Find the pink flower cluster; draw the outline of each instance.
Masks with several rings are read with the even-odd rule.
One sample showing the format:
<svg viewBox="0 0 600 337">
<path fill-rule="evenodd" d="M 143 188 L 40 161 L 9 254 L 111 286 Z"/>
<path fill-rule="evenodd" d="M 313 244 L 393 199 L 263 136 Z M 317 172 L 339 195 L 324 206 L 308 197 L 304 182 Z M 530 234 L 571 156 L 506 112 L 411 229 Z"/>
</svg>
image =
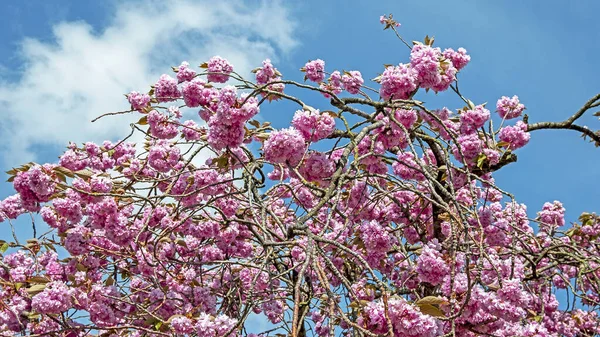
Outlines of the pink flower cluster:
<svg viewBox="0 0 600 337">
<path fill-rule="evenodd" d="M 267 161 L 277 164 L 288 164 L 295 167 L 301 160 L 306 150 L 306 145 L 305 140 L 301 133 L 296 128 L 288 128 L 272 132 L 264 144 L 264 156 Z"/>
<path fill-rule="evenodd" d="M 220 83 L 224 83 L 228 81 L 230 75 L 233 70 L 233 66 L 225 59 L 218 56 L 213 56 L 207 63 L 207 69 L 209 73 L 207 76 L 208 81 L 213 82 Z"/>
<path fill-rule="evenodd" d="M 500 140 L 509 144 L 509 149 L 514 150 L 520 148 L 524 146 L 528 143 L 530 139 L 530 135 L 527 131 L 528 127 L 524 122 L 519 121 L 513 126 L 507 126 L 501 129 L 498 135 Z"/>
<path fill-rule="evenodd" d="M 210 105 L 212 101 L 217 95 L 217 91 L 205 82 L 204 80 L 196 78 L 188 82 L 185 82 L 182 87 L 182 93 L 185 104 L 189 107 L 193 107 L 204 106 Z"/>
<path fill-rule="evenodd" d="M 180 157 L 180 149 L 175 145 L 164 140 L 156 141 L 150 148 L 148 155 L 148 163 L 151 167 L 160 172 L 167 172 L 177 167 Z"/>
<path fill-rule="evenodd" d="M 27 211 L 22 207 L 21 198 L 20 194 L 16 194 L 10 196 L 3 200 L 0 200 L 0 222 L 9 219 L 16 219 L 20 215 Z"/>
<path fill-rule="evenodd" d="M 144 94 L 136 92 L 137 91 L 133 91 L 127 95 L 128 100 L 131 105 L 132 109 L 140 111 L 149 105 L 151 98 L 148 94 Z"/>
<path fill-rule="evenodd" d="M 343 90 L 343 86 L 342 77 L 340 72 L 336 70 L 332 72 L 327 82 L 322 82 L 320 83 L 320 87 L 322 90 L 326 90 L 331 92 L 336 95 L 340 94 Z M 327 93 L 323 93 L 324 97 L 327 98 L 331 98 L 331 95 Z"/>
<path fill-rule="evenodd" d="M 263 66 L 254 70 L 256 74 L 256 81 L 258 85 L 267 85 L 268 83 L 267 89 L 274 92 L 283 92 L 285 85 L 284 83 L 276 83 L 281 81 L 281 75 L 277 69 L 271 63 L 270 59 L 263 60 Z M 279 99 L 279 97 L 275 95 L 269 95 L 265 93 L 261 93 L 262 95 L 270 98 L 273 100 Z"/>
<path fill-rule="evenodd" d="M 455 332 L 457 336 L 573 336 L 599 334 L 599 319 L 592 305 L 600 300 L 597 288 L 599 217 L 586 212 L 572 228 L 566 228 L 565 210 L 561 202 L 545 203 L 534 221 L 540 226 L 530 225 L 526 207 L 513 201 L 503 204 L 506 194 L 497 188 L 492 174 L 501 157 L 529 142 L 528 126 L 522 120 L 496 131 L 485 128 L 491 113 L 482 105 L 465 107 L 454 117 L 449 109 L 427 110 L 422 102 L 398 100 L 411 98 L 418 88 L 444 91 L 471 59 L 462 48 L 457 51 L 418 44 L 412 49 L 410 63 L 387 67 L 379 78 L 381 101 L 361 97 L 337 97 L 330 100 L 339 111 L 322 113 L 294 98 L 304 109 L 295 112 L 289 128 L 275 129 L 270 123 L 254 120 L 262 103 L 284 97 L 280 74 L 267 59 L 256 72 L 256 83 L 215 86 L 208 82 L 226 83 L 234 71 L 229 61 L 215 56 L 202 66 L 208 73 L 196 74 L 185 61 L 175 69 L 177 80 L 163 74 L 154 86 L 154 96 L 132 92 L 126 98 L 142 115 L 135 128 L 146 127 L 142 146 L 121 142 L 70 144 L 57 165 L 28 164 L 11 172 L 16 194 L 0 201 L 0 222 L 35 211 L 52 230 L 22 244 L 1 242 L 0 295 L 0 335 L 56 335 L 78 337 L 91 330 L 135 336 L 160 334 L 238 337 L 245 326 L 233 318 L 250 308 L 274 324 L 288 324 L 295 295 L 310 304 L 311 330 L 323 337 L 334 331 L 348 336 L 364 328 L 377 335 L 412 336 L 439 336 Z M 305 64 L 306 78 L 319 84 L 310 87 L 330 97 L 345 90 L 352 95 L 368 92 L 360 71 L 333 72 L 325 83 L 324 61 L 318 59 Z M 496 106 L 503 119 L 520 117 L 524 108 L 516 98 L 501 97 Z M 561 308 L 555 289 L 580 293 L 581 309 Z M 205 125 L 194 118 L 181 122 L 185 108 L 195 108 Z M 181 100 L 186 105 L 163 107 L 161 103 Z M 349 127 L 336 132 L 336 118 Z M 300 294 L 288 287 L 302 280 Z M 395 24 L 391 17 L 381 17 L 386 26 Z M 266 166 L 274 169 L 265 176 L 274 181 L 264 182 Z M 350 324 L 339 316 L 342 312 L 354 321 Z M 307 84 L 285 81 L 304 89 Z M 365 113 L 355 113 L 362 103 Z"/>
<path fill-rule="evenodd" d="M 394 162 L 392 166 L 395 174 L 399 176 L 403 179 L 410 180 L 414 179 L 421 181 L 426 179 L 422 172 L 422 169 L 417 162 L 419 160 L 415 158 L 414 153 L 408 152 L 400 152 L 397 157 L 398 161 Z"/>
<path fill-rule="evenodd" d="M 116 144 L 106 141 L 101 145 L 90 142 L 85 143 L 82 148 L 77 148 L 74 143 L 70 145 L 68 150 L 60 157 L 59 164 L 64 167 L 73 171 L 77 171 L 89 167 L 95 170 L 107 171 L 113 168 L 117 165 L 119 166 L 127 162 L 132 159 L 135 152 L 134 143 L 118 142 Z"/>
<path fill-rule="evenodd" d="M 300 168 L 300 172 L 304 178 L 308 181 L 321 181 L 331 176 L 335 170 L 335 164 L 326 154 L 314 151 L 312 151 L 306 155 L 306 157 Z"/>
<path fill-rule="evenodd" d="M 168 102 L 173 101 L 179 98 L 181 94 L 177 85 L 177 81 L 168 75 L 163 74 L 155 84 L 154 87 L 154 95 L 158 102 Z"/>
<path fill-rule="evenodd" d="M 463 48 L 460 48 L 456 51 L 451 48 L 444 49 L 443 56 L 452 62 L 452 64 L 456 69 L 458 71 L 462 70 L 470 61 L 471 57 L 467 55 L 467 51 Z"/>
<path fill-rule="evenodd" d="M 344 88 L 348 93 L 353 94 L 357 94 L 360 90 L 361 86 L 363 85 L 364 81 L 360 72 L 358 71 L 349 71 L 344 74 L 341 79 Z"/>
<path fill-rule="evenodd" d="M 59 314 L 68 310 L 72 306 L 71 297 L 71 290 L 62 281 L 53 281 L 55 282 L 48 283 L 42 292 L 32 297 L 31 306 L 37 312 L 44 314 Z"/>
<path fill-rule="evenodd" d="M 387 67 L 381 76 L 380 81 L 381 86 L 380 93 L 381 98 L 385 100 L 394 99 L 407 99 L 417 89 L 418 83 L 418 73 L 408 65 L 404 64 L 400 64 L 397 66 L 391 66 Z"/>
<path fill-rule="evenodd" d="M 402 298 L 395 297 L 387 301 L 387 305 L 379 301 L 369 303 L 365 309 L 365 317 L 359 317 L 359 324 L 363 324 L 368 327 L 370 331 L 379 334 L 385 334 L 388 330 L 388 324 L 391 324 L 395 336 L 400 336 L 415 337 L 419 336 L 430 337 L 440 336 L 442 333 L 442 323 L 438 320 L 431 316 L 421 312 L 415 307 Z"/>
<path fill-rule="evenodd" d="M 538 218 L 540 222 L 540 227 L 547 230 L 550 229 L 554 229 L 565 225 L 565 209 L 562 204 L 562 203 L 558 201 L 554 201 L 553 203 L 547 202 L 544 204 L 542 210 L 538 214 Z"/>
<path fill-rule="evenodd" d="M 177 124 L 169 120 L 169 116 L 164 115 L 156 110 L 152 110 L 147 116 L 147 120 L 150 127 L 150 131 L 152 135 L 160 139 L 171 139 L 177 136 L 179 132 Z"/>
<path fill-rule="evenodd" d="M 525 109 L 525 107 L 519 100 L 516 95 L 511 98 L 507 97 L 508 96 L 503 96 L 498 100 L 496 105 L 497 111 L 501 118 L 506 119 L 511 119 L 519 117 Z"/>
<path fill-rule="evenodd" d="M 296 130 L 298 130 L 306 140 L 313 142 L 326 138 L 332 134 L 335 129 L 335 121 L 333 117 L 327 113 L 320 113 L 319 110 L 309 109 L 296 111 L 292 120 L 292 124 Z"/>
<path fill-rule="evenodd" d="M 34 212 L 40 210 L 40 203 L 43 202 L 49 201 L 51 196 L 56 192 L 56 179 L 52 175 L 53 165 L 46 164 L 45 166 L 36 165 L 25 172 L 19 172 L 15 178 L 13 184 L 15 190 L 19 193 L 21 202 L 21 207 L 29 211 Z M 13 198 L 13 205 L 15 200 Z"/>
<path fill-rule="evenodd" d="M 316 60 L 310 61 L 306 63 L 303 69 L 306 73 L 306 78 L 314 82 L 318 83 L 322 82 L 325 78 L 325 74 L 324 70 L 325 62 L 322 60 L 318 59 Z"/>
<path fill-rule="evenodd" d="M 476 105 L 475 108 L 461 112 L 460 115 L 460 132 L 465 135 L 475 133 L 479 128 L 483 127 L 488 120 L 489 120 L 491 115 L 489 110 L 488 110 L 482 105 Z"/>
<path fill-rule="evenodd" d="M 412 48 L 411 55 L 411 67 L 417 72 L 417 79 L 420 87 L 426 89 L 432 89 L 437 92 L 446 90 L 456 78 L 455 77 L 457 70 L 451 62 L 446 62 L 442 60 L 442 53 L 439 48 L 435 48 L 422 44 L 417 44 Z"/>
<path fill-rule="evenodd" d="M 179 83 L 186 82 L 190 81 L 195 77 L 196 73 L 193 69 L 189 68 L 189 63 L 184 61 L 181 64 L 177 69 L 177 78 Z"/>
<path fill-rule="evenodd" d="M 428 245 L 424 246 L 421 255 L 417 259 L 417 266 L 416 271 L 420 281 L 426 282 L 435 285 L 441 284 L 444 278 L 449 272 L 449 267 L 442 257 L 442 254 L 436 249 Z"/>
</svg>

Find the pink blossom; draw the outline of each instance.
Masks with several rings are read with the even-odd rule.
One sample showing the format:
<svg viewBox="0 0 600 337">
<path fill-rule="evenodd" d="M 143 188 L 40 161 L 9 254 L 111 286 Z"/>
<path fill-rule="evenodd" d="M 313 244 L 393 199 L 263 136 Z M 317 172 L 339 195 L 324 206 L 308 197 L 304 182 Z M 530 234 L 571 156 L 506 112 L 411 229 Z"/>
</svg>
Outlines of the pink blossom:
<svg viewBox="0 0 600 337">
<path fill-rule="evenodd" d="M 137 91 L 133 91 L 127 95 L 128 100 L 131 105 L 132 109 L 140 111 L 149 105 L 151 98 L 149 95 L 136 92 Z"/>
<path fill-rule="evenodd" d="M 70 308 L 72 304 L 71 301 L 70 289 L 61 281 L 55 281 L 47 284 L 43 291 L 32 298 L 32 308 L 36 310 L 38 313 L 47 314 L 58 314 L 64 312 Z"/>
<path fill-rule="evenodd" d="M 204 106 L 208 105 L 216 93 L 214 89 L 206 87 L 206 83 L 202 80 L 197 78 L 183 84 L 182 89 L 183 98 L 185 103 L 188 107 L 193 107 Z"/>
<path fill-rule="evenodd" d="M 455 80 L 457 71 L 455 67 L 450 63 L 446 61 L 442 61 L 440 64 L 440 82 L 431 88 L 436 92 L 446 91 Z"/>
<path fill-rule="evenodd" d="M 183 123 L 182 132 L 182 133 L 184 137 L 187 141 L 192 141 L 199 140 L 201 136 L 200 130 L 201 130 L 199 126 L 192 120 L 188 120 Z"/>
<path fill-rule="evenodd" d="M 335 170 L 335 165 L 333 161 L 326 155 L 322 153 L 313 151 L 313 152 L 308 153 L 300 168 L 300 172 L 307 181 L 318 181 L 322 180 L 331 176 Z"/>
<path fill-rule="evenodd" d="M 150 131 L 152 135 L 160 139 L 171 139 L 177 136 L 179 132 L 177 125 L 166 116 L 155 110 L 153 110 L 147 115 L 147 120 L 150 127 Z"/>
<path fill-rule="evenodd" d="M 187 334 L 192 333 L 194 329 L 193 322 L 188 318 L 184 316 L 179 316 L 172 319 L 170 324 L 174 332 L 178 334 Z"/>
<path fill-rule="evenodd" d="M 163 74 L 159 79 L 154 86 L 154 95 L 158 102 L 166 102 L 173 101 L 179 98 L 181 95 L 177 86 L 177 81 L 168 75 Z"/>
<path fill-rule="evenodd" d="M 264 155 L 266 160 L 275 163 L 284 164 L 288 163 L 293 166 L 296 166 L 302 158 L 306 149 L 305 139 L 297 129 L 293 128 L 288 128 L 272 132 L 264 144 Z"/>
<path fill-rule="evenodd" d="M 502 96 L 497 102 L 496 107 L 499 114 L 501 118 L 506 119 L 511 119 L 519 117 L 525 109 L 525 107 L 519 100 L 517 95 L 510 98 L 506 96 Z"/>
<path fill-rule="evenodd" d="M 509 144 L 509 149 L 514 150 L 520 148 L 524 146 L 528 143 L 530 139 L 530 135 L 527 131 L 527 124 L 523 123 L 522 121 L 518 121 L 515 126 L 507 126 L 501 129 L 498 136 L 500 140 Z"/>
<path fill-rule="evenodd" d="M 270 59 L 267 59 L 262 62 L 263 63 L 263 67 L 257 69 L 256 72 L 256 80 L 258 84 L 265 84 L 270 82 L 273 78 L 277 77 L 277 73 L 278 73 L 277 69 L 273 67 L 273 66 Z"/>
<path fill-rule="evenodd" d="M 460 130 L 462 134 L 471 134 L 475 132 L 480 128 L 484 126 L 486 122 L 490 119 L 490 112 L 482 105 L 478 105 L 474 108 L 469 110 L 463 111 L 460 114 L 460 124 L 461 122 Z"/>
<path fill-rule="evenodd" d="M 411 66 L 416 72 L 420 87 L 425 88 L 432 88 L 441 81 L 440 68 L 439 62 L 440 64 L 441 51 L 439 48 L 435 48 L 422 44 L 417 44 L 413 46 L 411 53 Z"/>
<path fill-rule="evenodd" d="M 549 230 L 564 226 L 565 224 L 565 209 L 562 204 L 562 203 L 558 201 L 554 201 L 553 203 L 547 202 L 544 204 L 542 210 L 538 214 L 538 218 L 540 222 L 540 228 L 545 230 Z"/>
<path fill-rule="evenodd" d="M 442 54 L 440 48 L 435 48 L 422 44 L 417 44 L 413 46 L 411 53 L 411 66 L 416 72 L 420 88 L 436 90 L 436 92 L 446 90 L 455 79 L 456 69 L 451 62 L 441 62 Z"/>
<path fill-rule="evenodd" d="M 463 48 L 460 48 L 456 51 L 450 48 L 444 49 L 443 55 L 446 59 L 450 60 L 457 71 L 461 70 L 470 62 L 471 56 L 467 55 L 467 51 Z"/>
<path fill-rule="evenodd" d="M 417 161 L 413 153 L 407 152 L 402 152 L 398 154 L 398 162 L 393 162 L 393 167 L 394 173 L 401 177 L 403 179 L 409 179 L 424 180 L 425 176 L 421 172 L 422 170 Z"/>
<path fill-rule="evenodd" d="M 297 130 L 301 132 L 303 137 L 308 140 L 315 142 L 331 135 L 335 129 L 335 121 L 333 117 L 326 113 L 321 114 L 318 110 L 309 109 L 311 110 L 297 110 L 293 118 L 292 124 Z"/>
<path fill-rule="evenodd" d="M 337 71 L 332 72 L 327 82 L 322 82 L 320 83 L 320 87 L 322 90 L 326 90 L 331 92 L 336 95 L 340 94 L 343 90 L 342 77 L 339 71 L 335 70 Z M 327 93 L 322 93 L 325 98 L 331 98 L 331 95 Z"/>
<path fill-rule="evenodd" d="M 177 69 L 177 78 L 179 83 L 190 81 L 195 77 L 196 73 L 194 70 L 189 68 L 189 63 L 185 61 L 181 63 L 181 64 Z"/>
<path fill-rule="evenodd" d="M 477 134 L 473 133 L 472 134 L 464 135 L 458 137 L 458 146 L 456 145 L 453 146 L 453 153 L 455 157 L 459 160 L 463 160 L 470 161 L 474 160 L 483 150 L 483 143 Z M 462 152 L 462 157 L 458 149 Z"/>
<path fill-rule="evenodd" d="M 444 278 L 449 272 L 449 268 L 447 264 L 444 260 L 440 252 L 429 246 L 424 246 L 421 255 L 417 259 L 417 266 L 416 270 L 418 274 L 419 279 L 424 282 L 427 282 L 433 285 L 437 285 L 441 284 Z"/>
<path fill-rule="evenodd" d="M 310 61 L 306 63 L 303 69 L 306 73 L 306 77 L 311 81 L 318 83 L 322 82 L 325 78 L 325 74 L 324 70 L 325 62 L 322 60 L 318 59 L 316 60 Z"/>
<path fill-rule="evenodd" d="M 230 73 L 233 71 L 233 66 L 225 59 L 218 56 L 213 56 L 207 63 L 207 69 L 209 73 L 207 76 L 208 81 L 213 82 L 220 83 L 224 83 L 228 81 Z"/>
<path fill-rule="evenodd" d="M 1 222 L 7 219 L 16 219 L 20 215 L 26 212 L 26 210 L 22 208 L 21 202 L 21 198 L 19 194 L 14 195 L 10 196 L 3 200 L 0 200 L 0 222 Z"/>
<path fill-rule="evenodd" d="M 167 141 L 162 140 L 154 143 L 150 148 L 148 155 L 148 164 L 153 168 L 160 172 L 166 172 L 172 169 L 178 162 L 180 158 L 180 152 L 179 148 L 167 142 Z"/>
<path fill-rule="evenodd" d="M 380 90 L 380 95 L 384 100 L 393 99 L 405 99 L 409 98 L 410 94 L 417 89 L 418 78 L 417 80 L 418 73 L 408 65 L 400 64 L 397 66 L 391 66 L 386 68 L 380 78 L 381 89 Z"/>
<path fill-rule="evenodd" d="M 343 88 L 351 94 L 357 94 L 360 90 L 361 87 L 364 82 L 364 81 L 360 72 L 358 71 L 348 71 L 350 72 L 346 72 L 342 77 Z"/>
<path fill-rule="evenodd" d="M 212 117 L 208 123 L 208 143 L 216 150 L 221 150 L 228 147 L 233 148 L 237 147 L 243 144 L 245 132 L 243 123 L 230 123 L 232 124 L 225 123 L 217 117 Z"/>
</svg>

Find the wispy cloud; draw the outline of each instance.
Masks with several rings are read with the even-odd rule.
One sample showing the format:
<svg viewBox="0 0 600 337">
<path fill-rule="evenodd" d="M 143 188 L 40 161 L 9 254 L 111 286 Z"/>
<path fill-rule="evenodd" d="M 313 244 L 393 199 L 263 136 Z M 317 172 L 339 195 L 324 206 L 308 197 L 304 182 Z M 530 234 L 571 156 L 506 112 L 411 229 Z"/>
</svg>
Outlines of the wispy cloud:
<svg viewBox="0 0 600 337">
<path fill-rule="evenodd" d="M 93 118 L 107 112 L 128 109 L 128 104 L 122 95 L 132 90 L 147 90 L 160 74 L 184 60 L 197 65 L 214 55 L 220 55 L 229 59 L 240 73 L 245 74 L 267 57 L 275 59 L 293 49 L 297 44 L 293 34 L 295 25 L 287 8 L 280 2 L 265 2 L 252 6 L 245 6 L 235 2 L 189 1 L 165 2 L 136 2 L 115 5 L 114 18 L 100 31 L 95 31 L 85 22 L 63 22 L 52 27 L 55 40 L 49 43 L 30 38 L 22 41 L 20 55 L 25 68 L 17 81 L 0 83 L 0 102 L 2 106 L 0 125 L 1 142 L 0 149 L 5 167 L 17 165 L 25 161 L 34 160 L 39 155 L 32 149 L 47 146 L 63 146 L 69 141 L 81 142 L 90 140 L 117 139 L 127 134 L 131 116 L 107 118 L 91 124 Z"/>
</svg>

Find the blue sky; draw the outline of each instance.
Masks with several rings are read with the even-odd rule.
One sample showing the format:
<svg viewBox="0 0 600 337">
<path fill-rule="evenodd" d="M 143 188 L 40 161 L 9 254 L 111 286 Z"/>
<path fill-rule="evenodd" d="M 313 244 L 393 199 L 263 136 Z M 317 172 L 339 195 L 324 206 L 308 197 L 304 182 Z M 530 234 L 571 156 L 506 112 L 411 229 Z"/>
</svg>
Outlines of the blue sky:
<svg viewBox="0 0 600 337">
<path fill-rule="evenodd" d="M 476 103 L 488 102 L 492 108 L 500 96 L 518 95 L 527 107 L 531 122 L 564 120 L 600 89 L 597 61 L 600 23 L 594 15 L 600 11 L 600 1 L 458 1 L 318 1 L 263 3 L 253 1 L 232 3 L 191 1 L 187 2 L 129 1 L 8 1 L 0 1 L 0 102 L 2 106 L 0 125 L 0 168 L 4 171 L 27 160 L 54 161 L 68 140 L 78 141 L 113 139 L 126 135 L 127 129 L 119 125 L 133 117 L 118 118 L 92 125 L 89 121 L 100 113 L 127 109 L 122 93 L 146 89 L 163 72 L 185 60 L 197 65 L 216 53 L 228 57 L 241 72 L 257 67 L 262 59 L 270 57 L 286 78 L 302 79 L 298 70 L 309 59 L 321 58 L 326 61 L 326 69 L 360 70 L 365 78 L 372 78 L 382 71 L 384 65 L 408 61 L 408 50 L 378 23 L 379 15 L 391 13 L 402 25 L 398 30 L 408 40 L 422 40 L 425 35 L 436 36 L 436 46 L 467 49 L 473 60 L 460 75 L 462 92 Z M 495 175 L 500 186 L 528 205 L 532 217 L 545 201 L 561 200 L 566 206 L 569 220 L 574 220 L 582 211 L 596 211 L 600 195 L 600 181 L 597 168 L 600 163 L 600 150 L 580 139 L 578 134 L 568 131 L 538 131 L 533 134 L 530 144 L 517 152 L 520 160 Z M 278 127 L 289 123 L 294 112 L 293 106 L 274 105 L 264 111 L 263 118 L 273 120 Z M 431 107 L 461 108 L 462 104 L 450 92 L 419 96 Z M 600 129 L 600 121 L 589 116 L 583 123 L 594 129 Z M 0 198 L 12 194 L 10 184 L 1 183 Z M 325 108 L 327 101 L 314 99 L 314 107 Z"/>
</svg>

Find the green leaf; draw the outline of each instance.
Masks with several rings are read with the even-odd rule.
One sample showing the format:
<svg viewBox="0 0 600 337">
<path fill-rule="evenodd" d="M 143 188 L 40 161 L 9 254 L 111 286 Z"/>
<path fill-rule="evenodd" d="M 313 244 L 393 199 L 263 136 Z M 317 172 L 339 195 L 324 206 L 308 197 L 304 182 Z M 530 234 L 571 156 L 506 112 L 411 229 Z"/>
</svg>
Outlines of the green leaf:
<svg viewBox="0 0 600 337">
<path fill-rule="evenodd" d="M 54 171 L 62 174 L 68 177 L 69 177 L 73 178 L 74 176 L 73 172 L 70 170 L 61 166 L 58 166 L 53 169 Z"/>
<path fill-rule="evenodd" d="M 422 298 L 415 303 L 418 305 L 426 305 L 424 304 L 430 305 L 434 305 L 447 304 L 448 302 L 444 299 L 440 297 L 434 296 L 427 296 Z"/>
<path fill-rule="evenodd" d="M 429 304 L 417 304 L 417 305 L 422 313 L 435 317 L 443 317 L 445 316 L 443 312 L 437 307 L 433 305 Z"/>
<path fill-rule="evenodd" d="M 36 284 L 26 289 L 27 293 L 31 295 L 33 295 L 37 294 L 41 292 L 46 288 L 46 284 Z"/>
<path fill-rule="evenodd" d="M 79 271 L 83 272 L 87 271 L 87 269 L 83 264 L 79 263 L 77 264 L 76 265 L 76 269 Z"/>
<path fill-rule="evenodd" d="M 339 118 L 338 114 L 333 111 L 326 110 L 328 111 L 322 111 L 322 114 L 327 114 L 334 118 Z"/>
<path fill-rule="evenodd" d="M 475 105 L 471 100 L 467 99 L 468 103 L 470 109 L 475 109 Z"/>
<path fill-rule="evenodd" d="M 94 175 L 94 172 L 88 169 L 84 169 L 76 171 L 75 170 L 74 174 L 81 178 L 89 178 Z M 109 150 L 109 155 L 111 155 L 111 154 Z M 114 154 L 114 150 L 110 150 L 113 151 Z"/>
<path fill-rule="evenodd" d="M 487 156 L 486 155 L 482 153 L 477 158 L 477 167 L 481 169 L 482 168 L 484 163 L 487 158 Z"/>
<path fill-rule="evenodd" d="M 436 38 L 432 37 L 431 38 L 427 35 L 424 40 L 425 45 L 432 46 L 435 39 Z"/>
<path fill-rule="evenodd" d="M 50 283 L 48 282 L 52 281 L 43 276 L 33 276 L 27 279 L 28 284 L 29 283 L 34 284 L 41 284 Z"/>
<path fill-rule="evenodd" d="M 225 154 L 219 157 L 212 161 L 217 164 L 216 165 L 218 168 L 223 169 L 227 168 L 229 164 L 229 159 L 227 155 Z"/>
<path fill-rule="evenodd" d="M 2 242 L 2 244 L 0 246 L 0 253 L 5 253 L 10 246 L 8 242 Z"/>
<path fill-rule="evenodd" d="M 501 141 L 497 143 L 497 146 L 500 147 L 505 147 L 503 148 L 510 146 L 510 143 L 509 142 Z"/>
<path fill-rule="evenodd" d="M 61 173 L 57 172 L 55 172 L 56 175 L 61 181 L 66 183 L 67 180 L 65 175 Z"/>
</svg>

